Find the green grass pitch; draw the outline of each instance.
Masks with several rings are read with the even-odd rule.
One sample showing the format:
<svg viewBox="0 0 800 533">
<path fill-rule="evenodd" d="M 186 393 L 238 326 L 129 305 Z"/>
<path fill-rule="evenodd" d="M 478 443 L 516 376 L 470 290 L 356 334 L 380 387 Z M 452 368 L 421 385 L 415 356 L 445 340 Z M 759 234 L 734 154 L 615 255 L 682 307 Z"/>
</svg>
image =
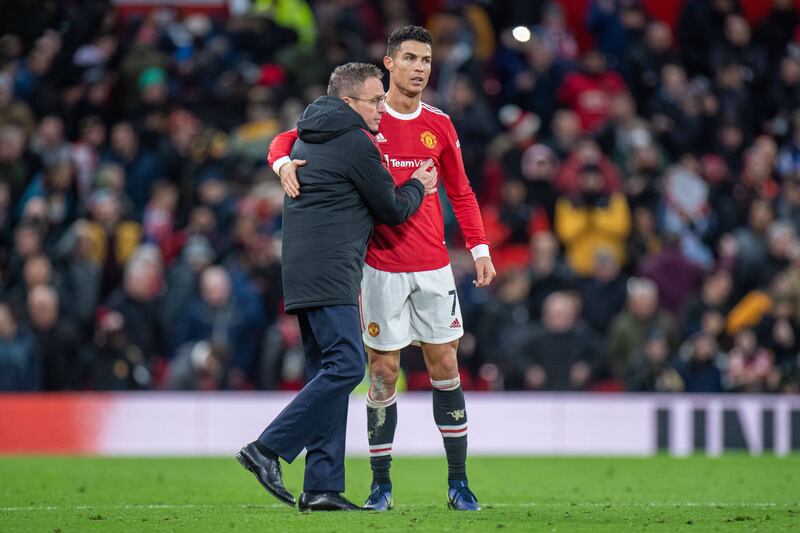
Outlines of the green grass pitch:
<svg viewBox="0 0 800 533">
<path fill-rule="evenodd" d="M 153 531 L 221 532 L 228 531 L 316 531 L 350 533 L 365 531 L 645 531 L 800 531 L 800 456 L 751 458 L 740 454 L 718 458 L 695 457 L 678 459 L 661 456 L 653 458 L 518 458 L 472 457 L 469 461 L 470 481 L 484 508 L 479 513 L 459 513 L 445 509 L 446 467 L 443 458 L 396 458 L 393 467 L 395 509 L 388 513 L 302 513 L 278 503 L 232 458 L 92 458 L 0 457 L 0 532 Z M 347 496 L 361 504 L 367 492 L 370 478 L 367 459 L 347 460 Z M 284 469 L 288 489 L 298 494 L 302 487 L 302 459 Z"/>
</svg>

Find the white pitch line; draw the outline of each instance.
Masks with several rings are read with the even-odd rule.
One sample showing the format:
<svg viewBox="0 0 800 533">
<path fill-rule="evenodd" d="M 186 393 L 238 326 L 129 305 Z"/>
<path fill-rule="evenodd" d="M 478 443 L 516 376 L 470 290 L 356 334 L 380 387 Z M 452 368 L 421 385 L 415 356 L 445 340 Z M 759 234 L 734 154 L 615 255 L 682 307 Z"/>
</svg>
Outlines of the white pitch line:
<svg viewBox="0 0 800 533">
<path fill-rule="evenodd" d="M 774 502 L 635 502 L 628 503 L 620 502 L 584 502 L 580 503 L 548 502 L 491 503 L 481 502 L 484 508 L 497 507 L 505 508 L 548 507 L 561 507 L 596 508 L 615 507 L 619 508 L 630 507 L 668 508 L 692 507 L 713 508 L 755 507 L 768 508 L 783 506 L 800 506 L 800 502 L 781 504 Z M 250 509 L 285 508 L 284 504 L 276 503 L 272 504 L 138 504 L 104 505 L 50 506 L 36 506 L 0 507 L 0 512 L 71 511 L 100 510 L 161 510 L 229 508 Z M 408 509 L 419 508 L 419 505 L 400 504 L 394 507 Z"/>
<path fill-rule="evenodd" d="M 796 503 L 780 504 L 773 502 L 657 502 L 632 502 L 628 503 L 622 502 L 586 502 L 580 503 L 566 502 L 552 502 L 542 503 L 532 502 L 510 503 L 487 503 L 481 502 L 482 507 L 552 507 L 556 506 L 571 507 L 642 507 L 663 508 L 686 507 L 706 507 L 710 508 L 719 507 L 739 507 L 743 506 L 758 507 L 776 507 L 780 505 L 795 506 L 800 506 L 800 502 Z"/>
<path fill-rule="evenodd" d="M 102 510 L 111 509 L 115 510 L 138 509 L 150 509 L 154 510 L 167 509 L 194 509 L 211 508 L 209 509 L 224 508 L 254 509 L 263 508 L 275 508 L 286 507 L 286 505 L 276 503 L 274 504 L 133 504 L 111 505 L 89 505 L 67 506 L 32 506 L 10 507 L 0 507 L 0 512 L 41 511 L 86 510 Z"/>
</svg>

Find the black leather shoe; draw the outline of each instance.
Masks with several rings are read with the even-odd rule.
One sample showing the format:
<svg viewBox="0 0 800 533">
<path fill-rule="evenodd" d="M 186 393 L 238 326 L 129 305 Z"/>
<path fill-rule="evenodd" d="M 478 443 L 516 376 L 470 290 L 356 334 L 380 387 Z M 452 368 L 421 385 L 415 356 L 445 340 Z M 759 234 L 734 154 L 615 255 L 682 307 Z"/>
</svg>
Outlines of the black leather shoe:
<svg viewBox="0 0 800 533">
<path fill-rule="evenodd" d="M 294 496 L 286 490 L 283 483 L 281 467 L 278 458 L 271 458 L 266 456 L 260 452 L 254 443 L 250 443 L 244 447 L 237 453 L 236 458 L 245 469 L 253 473 L 264 488 L 271 494 L 288 505 L 295 506 L 296 501 Z"/>
<path fill-rule="evenodd" d="M 300 496 L 298 507 L 300 511 L 359 511 L 363 509 L 344 498 L 340 493 L 334 492 L 310 493 L 303 492 Z"/>
</svg>

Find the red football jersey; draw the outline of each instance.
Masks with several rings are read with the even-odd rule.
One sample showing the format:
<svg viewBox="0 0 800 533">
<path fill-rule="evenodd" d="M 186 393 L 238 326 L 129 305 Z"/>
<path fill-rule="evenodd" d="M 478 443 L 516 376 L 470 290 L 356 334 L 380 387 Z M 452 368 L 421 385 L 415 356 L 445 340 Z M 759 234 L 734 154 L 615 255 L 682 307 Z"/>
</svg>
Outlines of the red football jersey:
<svg viewBox="0 0 800 533">
<path fill-rule="evenodd" d="M 398 186 L 406 182 L 417 168 L 427 159 L 432 159 L 437 167 L 439 180 L 443 184 L 468 246 L 475 257 L 488 256 L 488 245 L 477 201 L 465 172 L 458 138 L 450 118 L 438 108 L 422 103 L 414 113 L 401 114 L 387 106 L 379 126 L 379 132 L 375 137 L 385 162 Z M 419 210 L 401 226 L 390 226 L 377 223 L 367 251 L 366 263 L 375 269 L 391 272 L 417 272 L 442 268 L 450 262 L 445 243 L 442 209 L 437 195 L 426 195 Z M 273 168 L 287 157 L 297 136 L 296 129 L 278 136 L 270 146 L 268 161 Z"/>
</svg>

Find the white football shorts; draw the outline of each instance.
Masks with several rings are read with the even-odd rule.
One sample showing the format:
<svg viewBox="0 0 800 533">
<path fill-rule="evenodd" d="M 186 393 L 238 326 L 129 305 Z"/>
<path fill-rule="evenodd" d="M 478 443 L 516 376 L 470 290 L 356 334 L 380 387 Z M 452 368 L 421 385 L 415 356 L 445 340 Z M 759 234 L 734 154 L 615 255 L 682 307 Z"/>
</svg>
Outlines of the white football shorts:
<svg viewBox="0 0 800 533">
<path fill-rule="evenodd" d="M 380 271 L 365 264 L 361 286 L 361 313 L 364 344 L 374 349 L 384 351 L 393 351 L 413 344 L 418 346 L 421 342 L 433 344 L 443 344 L 451 342 L 463 336 L 463 321 L 450 264 L 438 270 L 402 273 Z"/>
</svg>

